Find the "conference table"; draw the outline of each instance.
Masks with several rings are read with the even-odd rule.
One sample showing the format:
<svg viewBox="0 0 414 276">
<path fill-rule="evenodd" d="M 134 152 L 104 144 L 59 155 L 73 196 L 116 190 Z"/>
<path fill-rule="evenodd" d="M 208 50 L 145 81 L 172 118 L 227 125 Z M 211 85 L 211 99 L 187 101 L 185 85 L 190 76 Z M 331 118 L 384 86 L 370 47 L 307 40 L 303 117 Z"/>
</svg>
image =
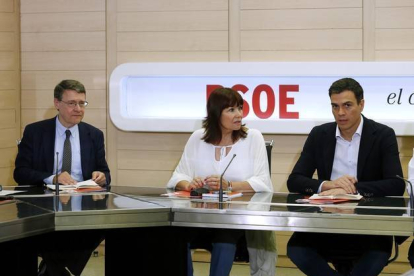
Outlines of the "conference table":
<svg viewBox="0 0 414 276">
<path fill-rule="evenodd" d="M 298 202 L 305 197 L 299 194 L 279 193 L 243 193 L 243 196 L 219 203 L 217 199 L 185 198 L 176 196 L 173 191 L 161 188 L 117 186 L 112 186 L 109 191 L 84 193 L 62 193 L 58 197 L 52 192 L 40 187 L 4 187 L 4 189 L 24 191 L 14 195 L 14 199 L 0 201 L 0 245 L 16 250 L 16 245 L 24 249 L 25 255 L 20 259 L 33 264 L 36 251 L 30 247 L 32 240 L 41 237 L 47 237 L 48 233 L 55 231 L 75 231 L 92 230 L 99 231 L 105 235 L 105 275 L 122 275 L 138 269 L 137 275 L 149 275 L 156 269 L 157 274 L 170 275 L 185 275 L 186 251 L 185 235 L 186 229 L 198 227 L 255 230 L 289 231 L 331 233 L 411 236 L 414 232 L 414 217 L 407 197 L 365 198 L 357 202 L 318 205 Z M 27 275 L 35 275 L 35 263 L 30 269 Z M 63 202 L 70 199 L 70 206 L 64 206 Z M 20 275 L 12 271 L 7 275 Z M 22 254 L 21 249 L 15 254 Z"/>
<path fill-rule="evenodd" d="M 414 233 L 414 217 L 411 213 L 409 206 L 409 197 L 365 198 L 357 202 L 349 202 L 338 204 L 329 204 L 321 205 L 297 203 L 297 199 L 303 199 L 304 195 L 285 193 L 244 193 L 242 197 L 237 197 L 223 203 L 221 210 L 217 200 L 204 200 L 196 198 L 191 199 L 174 197 L 173 192 L 163 189 L 127 187 L 113 187 L 112 191 L 120 194 L 127 195 L 138 200 L 147 200 L 171 208 L 172 217 L 171 226 L 224 228 L 254 230 L 292 231 L 307 232 L 381 235 L 410 236 Z M 161 197 L 160 194 L 171 194 L 171 197 Z"/>
</svg>

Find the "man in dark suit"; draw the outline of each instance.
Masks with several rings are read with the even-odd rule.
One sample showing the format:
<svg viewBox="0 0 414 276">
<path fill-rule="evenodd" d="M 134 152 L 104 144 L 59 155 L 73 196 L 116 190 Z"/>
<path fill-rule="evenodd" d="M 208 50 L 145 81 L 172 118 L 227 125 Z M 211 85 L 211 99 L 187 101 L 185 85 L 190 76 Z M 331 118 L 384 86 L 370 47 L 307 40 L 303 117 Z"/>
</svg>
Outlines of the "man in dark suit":
<svg viewBox="0 0 414 276">
<path fill-rule="evenodd" d="M 364 105 L 363 90 L 358 82 L 350 78 L 345 78 L 334 82 L 329 90 L 330 99 L 335 122 L 325 124 L 313 128 L 306 141 L 301 155 L 287 181 L 289 191 L 310 195 L 316 193 L 323 195 L 329 195 L 351 193 L 359 193 L 365 197 L 402 196 L 406 185 L 395 175 L 402 175 L 402 171 L 396 137 L 393 129 L 362 116 Z M 329 267 L 327 260 L 337 252 L 358 252 L 355 256 L 356 261 L 350 275 L 378 275 L 386 264 L 391 253 L 392 245 L 392 237 L 363 235 L 328 234 L 308 233 L 294 233 L 288 244 L 287 253 L 290 259 L 307 275 L 323 276 L 336 275 L 342 275 Z M 316 169 L 318 175 L 318 179 L 312 179 Z"/>
<path fill-rule="evenodd" d="M 14 178 L 19 185 L 38 185 L 51 184 L 57 181 L 64 185 L 74 184 L 80 181 L 92 179 L 98 184 L 102 186 L 110 184 L 110 172 L 105 157 L 104 139 L 102 131 L 88 124 L 81 122 L 84 116 L 85 108 L 88 104 L 86 100 L 86 91 L 82 83 L 75 80 L 63 80 L 54 88 L 54 105 L 59 114 L 54 118 L 34 123 L 26 126 L 19 148 L 15 163 Z M 39 240 L 40 253 L 44 261 L 41 266 L 39 275 L 47 275 L 52 276 L 69 275 L 68 269 L 75 275 L 80 275 L 92 252 L 103 239 L 102 235 L 93 231 L 70 232 L 54 232 Z"/>
<path fill-rule="evenodd" d="M 37 185 L 41 186 L 45 183 L 52 183 L 55 177 L 56 167 L 56 153 L 58 153 L 59 171 L 58 179 L 60 184 L 72 184 L 80 180 L 86 180 L 91 179 L 101 185 L 110 184 L 110 175 L 108 166 L 105 159 L 105 153 L 103 133 L 98 129 L 82 121 L 87 104 L 85 88 L 81 83 L 73 80 L 65 80 L 56 86 L 54 96 L 54 103 L 55 107 L 58 111 L 58 116 L 54 118 L 27 125 L 22 138 L 15 164 L 14 180 L 21 185 Z M 62 165 L 63 151 L 63 145 L 65 138 L 65 130 L 71 130 L 70 142 L 71 140 L 74 151 L 72 153 L 72 172 L 60 171 Z"/>
</svg>

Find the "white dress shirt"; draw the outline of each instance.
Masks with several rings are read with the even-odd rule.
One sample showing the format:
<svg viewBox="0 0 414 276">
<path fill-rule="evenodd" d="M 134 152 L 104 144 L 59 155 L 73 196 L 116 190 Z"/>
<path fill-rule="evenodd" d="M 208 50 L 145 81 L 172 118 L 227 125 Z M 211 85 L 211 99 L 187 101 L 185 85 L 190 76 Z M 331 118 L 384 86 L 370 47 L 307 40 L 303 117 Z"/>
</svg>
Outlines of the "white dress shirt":
<svg viewBox="0 0 414 276">
<path fill-rule="evenodd" d="M 71 177 L 75 180 L 79 182 L 84 180 L 82 173 L 81 162 L 80 141 L 78 124 L 68 129 L 71 131 L 70 141 L 71 143 L 72 156 Z M 53 184 L 53 179 L 55 175 L 56 171 L 56 152 L 59 152 L 58 159 L 58 174 L 62 173 L 61 172 L 63 155 L 63 150 L 64 142 L 66 138 L 66 132 L 67 128 L 62 125 L 58 119 L 56 116 L 55 144 L 53 172 L 54 174 L 44 180 L 44 183 L 49 184 Z"/>
<path fill-rule="evenodd" d="M 336 145 L 334 159 L 331 176 L 330 180 L 334 180 L 339 178 L 345 175 L 349 175 L 357 178 L 357 170 L 359 150 L 362 132 L 363 124 L 363 118 L 361 115 L 361 120 L 359 125 L 350 142 L 342 137 L 338 125 L 336 128 Z M 322 186 L 325 181 L 319 186 L 318 193 L 322 191 Z"/>
</svg>

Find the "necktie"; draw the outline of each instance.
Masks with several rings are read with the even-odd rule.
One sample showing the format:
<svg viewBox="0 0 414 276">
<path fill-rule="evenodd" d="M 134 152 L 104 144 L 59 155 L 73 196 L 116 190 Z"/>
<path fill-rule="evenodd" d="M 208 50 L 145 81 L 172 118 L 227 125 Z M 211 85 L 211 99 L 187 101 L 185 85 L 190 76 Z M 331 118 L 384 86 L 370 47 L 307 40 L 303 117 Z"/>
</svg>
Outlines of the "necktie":
<svg viewBox="0 0 414 276">
<path fill-rule="evenodd" d="M 64 142 L 63 156 L 62 159 L 62 167 L 61 172 L 67 171 L 70 175 L 71 173 L 71 169 L 72 157 L 71 146 L 70 137 L 71 133 L 70 130 L 65 130 L 66 138 Z"/>
</svg>

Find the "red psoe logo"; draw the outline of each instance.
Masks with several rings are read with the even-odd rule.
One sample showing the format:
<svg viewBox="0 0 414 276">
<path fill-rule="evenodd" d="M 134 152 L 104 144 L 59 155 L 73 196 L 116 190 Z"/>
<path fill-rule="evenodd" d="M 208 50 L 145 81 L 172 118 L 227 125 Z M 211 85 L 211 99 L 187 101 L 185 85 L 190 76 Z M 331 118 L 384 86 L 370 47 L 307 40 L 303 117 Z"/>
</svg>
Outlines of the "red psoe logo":
<svg viewBox="0 0 414 276">
<path fill-rule="evenodd" d="M 275 93 L 271 86 L 266 84 L 260 84 L 254 88 L 252 96 L 251 103 L 255 116 L 261 119 L 267 119 L 273 115 L 275 108 L 276 104 L 276 100 Z M 288 92 L 299 92 L 299 85 L 279 85 L 279 119 L 299 119 L 299 112 L 287 112 L 287 105 L 294 105 L 295 102 L 293 97 L 288 97 Z M 212 84 L 211 86 L 210 84 L 206 86 L 206 94 L 207 100 L 210 95 L 215 89 L 223 87 L 222 85 Z M 231 88 L 244 94 L 245 94 L 249 91 L 248 87 L 242 84 L 236 84 Z M 243 110 L 243 117 L 247 117 L 250 111 L 250 107 L 249 102 L 244 99 Z M 266 110 L 262 110 L 260 100 L 262 93 L 266 93 L 266 97 L 267 105 Z"/>
</svg>

